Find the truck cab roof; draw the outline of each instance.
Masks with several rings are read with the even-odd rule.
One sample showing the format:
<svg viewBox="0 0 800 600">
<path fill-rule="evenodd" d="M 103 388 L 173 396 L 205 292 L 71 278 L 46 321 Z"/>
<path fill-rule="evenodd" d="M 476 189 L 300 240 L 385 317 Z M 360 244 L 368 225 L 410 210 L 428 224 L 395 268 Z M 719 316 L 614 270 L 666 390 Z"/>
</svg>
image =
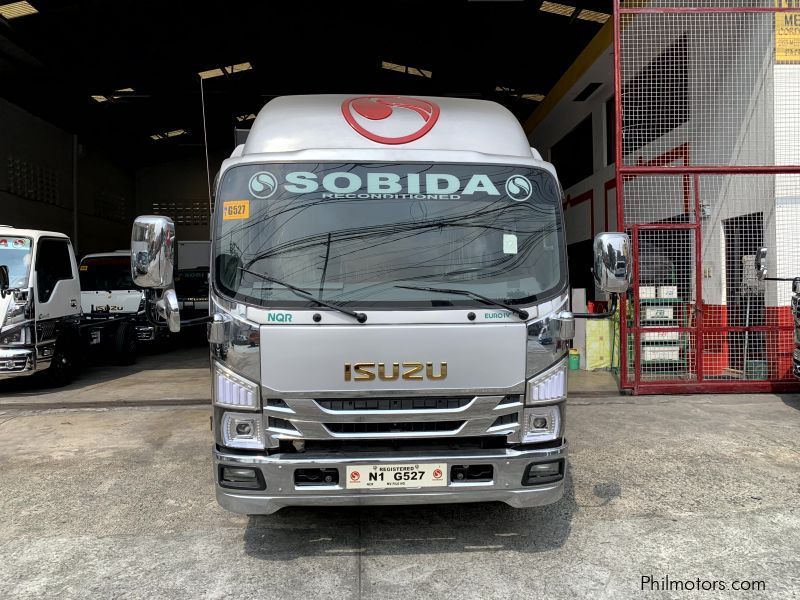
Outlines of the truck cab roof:
<svg viewBox="0 0 800 600">
<path fill-rule="evenodd" d="M 32 238 L 34 241 L 43 237 L 70 238 L 64 233 L 43 230 L 23 229 L 7 226 L 0 226 L 0 236 L 16 236 Z"/>
<path fill-rule="evenodd" d="M 311 149 L 367 149 L 402 145 L 403 149 L 476 151 L 483 153 L 531 158 L 532 154 L 529 143 L 517 119 L 509 110 L 497 103 L 483 100 L 435 97 L 370 96 L 327 94 L 278 97 L 266 104 L 257 115 L 243 149 L 243 155 L 273 152 L 290 152 Z M 408 132 L 417 129 L 420 124 L 429 129 L 422 135 L 409 140 Z M 366 136 L 361 131 L 376 132 L 372 137 Z"/>
</svg>

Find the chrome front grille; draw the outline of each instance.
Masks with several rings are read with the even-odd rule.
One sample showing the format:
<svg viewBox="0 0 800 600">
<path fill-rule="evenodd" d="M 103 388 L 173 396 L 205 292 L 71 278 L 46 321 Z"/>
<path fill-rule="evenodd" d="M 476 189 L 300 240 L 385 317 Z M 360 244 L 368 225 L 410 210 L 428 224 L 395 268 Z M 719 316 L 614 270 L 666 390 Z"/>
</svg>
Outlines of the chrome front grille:
<svg viewBox="0 0 800 600">
<path fill-rule="evenodd" d="M 331 433 L 356 435 L 361 434 L 389 434 L 412 433 L 451 433 L 463 426 L 464 421 L 424 421 L 422 422 L 405 422 L 393 423 L 387 422 L 367 423 L 325 423 L 324 425 Z"/>
<path fill-rule="evenodd" d="M 0 358 L 0 373 L 23 372 L 28 366 L 28 357 L 22 356 L 15 356 L 17 357 L 7 358 L 4 357 Z"/>
<path fill-rule="evenodd" d="M 377 410 L 388 411 L 397 410 L 431 410 L 454 409 L 462 408 L 473 400 L 473 396 L 463 396 L 459 397 L 438 397 L 390 398 L 348 399 L 318 399 L 314 400 L 319 406 L 326 410 L 337 411 L 364 411 Z"/>
<path fill-rule="evenodd" d="M 523 397 L 519 395 L 481 396 L 361 398 L 265 398 L 264 419 L 271 446 L 277 446 L 281 440 L 383 439 L 446 438 L 493 436 L 506 436 L 509 441 L 518 441 Z"/>
</svg>

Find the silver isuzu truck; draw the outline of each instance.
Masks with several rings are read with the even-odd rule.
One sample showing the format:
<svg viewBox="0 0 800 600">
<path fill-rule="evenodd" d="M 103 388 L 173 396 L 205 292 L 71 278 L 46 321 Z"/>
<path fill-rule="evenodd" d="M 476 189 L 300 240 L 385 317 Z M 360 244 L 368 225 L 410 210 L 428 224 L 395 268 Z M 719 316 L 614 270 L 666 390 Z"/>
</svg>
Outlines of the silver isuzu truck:
<svg viewBox="0 0 800 600">
<path fill-rule="evenodd" d="M 554 503 L 563 495 L 567 446 L 565 430 L 566 355 L 575 324 L 568 307 L 568 280 L 561 191 L 554 169 L 530 145 L 516 118 L 500 104 L 451 98 L 320 95 L 275 98 L 261 110 L 247 138 L 222 165 L 215 185 L 208 335 L 211 349 L 215 480 L 218 502 L 231 511 L 250 514 L 268 513 L 292 505 L 353 505 L 501 501 L 518 508 Z M 132 233 L 132 271 L 137 284 L 147 287 L 156 312 L 176 330 L 181 322 L 172 282 L 173 223 L 162 216 L 138 217 Z M 614 295 L 628 288 L 630 246 L 624 233 L 605 233 L 595 239 L 594 272 L 599 287 Z"/>
</svg>

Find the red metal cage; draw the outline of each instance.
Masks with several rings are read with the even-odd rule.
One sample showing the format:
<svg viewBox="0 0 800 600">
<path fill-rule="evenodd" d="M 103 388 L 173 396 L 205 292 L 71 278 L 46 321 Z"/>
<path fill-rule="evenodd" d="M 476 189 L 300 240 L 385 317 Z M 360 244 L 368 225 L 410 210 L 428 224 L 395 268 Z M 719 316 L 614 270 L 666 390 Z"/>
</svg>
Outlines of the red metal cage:
<svg viewBox="0 0 800 600">
<path fill-rule="evenodd" d="M 799 391 L 791 369 L 794 344 L 790 283 L 757 280 L 754 259 L 758 247 L 768 247 L 770 277 L 800 277 L 800 0 L 658 0 L 651 2 L 614 0 L 614 37 L 618 229 L 631 234 L 633 250 L 633 286 L 621 306 L 620 385 L 637 393 Z"/>
</svg>

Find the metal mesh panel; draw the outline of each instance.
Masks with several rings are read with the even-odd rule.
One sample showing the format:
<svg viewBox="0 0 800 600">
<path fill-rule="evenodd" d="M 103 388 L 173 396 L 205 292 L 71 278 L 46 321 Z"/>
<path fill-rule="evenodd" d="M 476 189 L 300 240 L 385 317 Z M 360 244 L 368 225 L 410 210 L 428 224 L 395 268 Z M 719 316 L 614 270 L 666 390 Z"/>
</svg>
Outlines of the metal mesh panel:
<svg viewBox="0 0 800 600">
<path fill-rule="evenodd" d="M 797 41 L 779 21 L 794 13 L 759 12 L 755 13 L 716 12 L 692 14 L 674 13 L 626 14 L 621 42 L 621 81 L 622 93 L 623 165 L 663 165 L 662 160 L 677 148 L 683 148 L 686 163 L 692 165 L 779 165 L 800 164 L 800 45 L 796 45 L 797 57 L 791 58 Z M 721 6 L 691 2 L 683 6 Z"/>
<path fill-rule="evenodd" d="M 793 344 L 791 328 L 791 286 L 790 282 L 758 281 L 755 269 L 755 254 L 761 246 L 769 249 L 768 266 L 771 277 L 793 277 L 800 273 L 800 246 L 795 238 L 800 225 L 800 175 L 783 174 L 701 175 L 699 181 L 703 237 L 702 265 L 703 315 L 705 367 L 705 379 L 777 380 L 789 378 Z"/>
<path fill-rule="evenodd" d="M 633 177 L 626 177 L 623 184 L 624 192 L 624 221 L 626 225 L 670 223 L 691 223 L 695 221 L 695 210 L 693 179 L 690 175 L 644 175 Z"/>
<path fill-rule="evenodd" d="M 633 300 L 637 305 L 638 311 L 628 320 L 632 325 L 638 314 L 638 352 L 640 377 L 642 381 L 695 380 L 697 375 L 695 338 L 689 330 L 696 326 L 695 228 L 680 228 L 639 230 L 636 234 L 636 279 L 634 283 Z"/>
<path fill-rule="evenodd" d="M 644 382 L 682 382 L 696 381 L 697 377 L 695 333 L 673 331 L 675 332 L 649 333 L 643 332 L 640 343 L 640 380 Z M 654 339 L 658 335 L 661 339 Z"/>
</svg>

